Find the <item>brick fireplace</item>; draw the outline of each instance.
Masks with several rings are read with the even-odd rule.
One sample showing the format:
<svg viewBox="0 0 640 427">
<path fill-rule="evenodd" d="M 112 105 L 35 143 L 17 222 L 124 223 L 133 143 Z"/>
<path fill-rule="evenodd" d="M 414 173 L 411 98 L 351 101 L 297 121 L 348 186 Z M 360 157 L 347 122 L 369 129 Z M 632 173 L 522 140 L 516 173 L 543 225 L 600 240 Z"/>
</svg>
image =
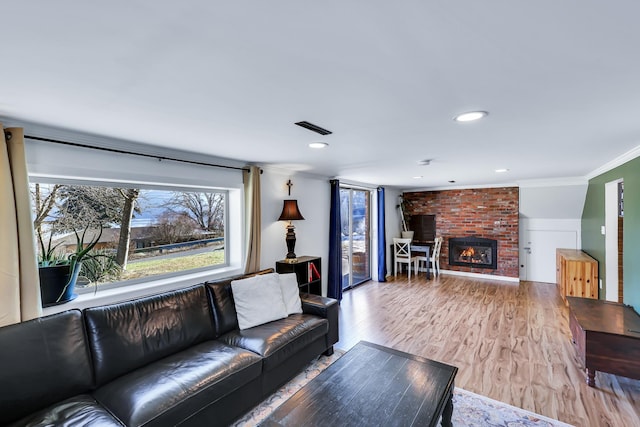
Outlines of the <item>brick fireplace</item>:
<svg viewBox="0 0 640 427">
<path fill-rule="evenodd" d="M 444 237 L 440 260 L 442 269 L 519 278 L 518 242 L 519 238 L 519 190 L 516 186 L 495 188 L 411 192 L 403 193 L 406 215 L 435 215 L 436 235 Z M 463 265 L 456 262 L 450 262 L 450 238 L 467 238 L 469 237 L 496 240 L 495 256 L 490 265 L 479 263 L 467 263 Z"/>
</svg>

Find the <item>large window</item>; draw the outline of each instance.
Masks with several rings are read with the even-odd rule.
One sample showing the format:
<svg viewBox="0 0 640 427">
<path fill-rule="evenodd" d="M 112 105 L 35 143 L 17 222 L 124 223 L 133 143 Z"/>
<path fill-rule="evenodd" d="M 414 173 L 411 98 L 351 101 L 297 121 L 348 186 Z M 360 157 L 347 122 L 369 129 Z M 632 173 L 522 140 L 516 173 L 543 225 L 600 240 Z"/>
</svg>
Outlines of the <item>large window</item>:
<svg viewBox="0 0 640 427">
<path fill-rule="evenodd" d="M 228 198 L 227 191 L 183 188 L 146 188 L 136 185 L 116 184 L 83 185 L 64 183 L 39 182 L 31 184 L 34 224 L 40 260 L 44 257 L 53 262 L 57 259 L 64 259 L 75 252 L 79 244 L 86 246 L 95 241 L 95 245 L 83 262 L 77 287 L 91 289 L 96 285 L 136 283 L 142 280 L 202 269 L 207 269 L 226 266 L 225 238 Z"/>
</svg>

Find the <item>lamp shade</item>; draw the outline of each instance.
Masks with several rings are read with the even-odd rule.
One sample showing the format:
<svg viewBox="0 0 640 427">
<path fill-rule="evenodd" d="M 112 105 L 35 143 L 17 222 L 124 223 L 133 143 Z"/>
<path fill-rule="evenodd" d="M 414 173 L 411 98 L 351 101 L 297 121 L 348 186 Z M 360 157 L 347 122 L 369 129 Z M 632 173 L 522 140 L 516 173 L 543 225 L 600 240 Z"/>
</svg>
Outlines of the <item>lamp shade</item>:
<svg viewBox="0 0 640 427">
<path fill-rule="evenodd" d="M 289 221 L 294 220 L 304 220 L 304 218 L 300 212 L 298 207 L 297 200 L 284 200 L 283 209 L 281 214 L 278 220 L 285 220 Z"/>
</svg>

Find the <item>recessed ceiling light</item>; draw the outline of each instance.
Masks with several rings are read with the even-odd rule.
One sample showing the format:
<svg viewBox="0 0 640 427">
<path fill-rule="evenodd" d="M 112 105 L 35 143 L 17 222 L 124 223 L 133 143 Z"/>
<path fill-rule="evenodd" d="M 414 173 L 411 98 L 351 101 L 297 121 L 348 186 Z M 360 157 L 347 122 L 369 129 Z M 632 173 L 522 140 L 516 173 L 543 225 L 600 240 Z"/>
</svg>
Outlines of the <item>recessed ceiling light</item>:
<svg viewBox="0 0 640 427">
<path fill-rule="evenodd" d="M 498 173 L 504 173 L 509 171 L 509 169 L 504 168 L 502 169 L 496 169 L 495 172 Z"/>
<path fill-rule="evenodd" d="M 488 112 L 484 111 L 470 111 L 472 112 L 468 112 L 462 113 L 454 117 L 454 120 L 458 122 L 466 122 L 478 120 L 488 115 Z"/>
<path fill-rule="evenodd" d="M 421 179 L 424 177 L 422 176 L 413 176 L 413 179 Z"/>
<path fill-rule="evenodd" d="M 328 143 L 322 142 L 313 142 L 309 144 L 309 147 L 317 149 L 321 149 L 327 147 L 328 145 Z"/>
</svg>

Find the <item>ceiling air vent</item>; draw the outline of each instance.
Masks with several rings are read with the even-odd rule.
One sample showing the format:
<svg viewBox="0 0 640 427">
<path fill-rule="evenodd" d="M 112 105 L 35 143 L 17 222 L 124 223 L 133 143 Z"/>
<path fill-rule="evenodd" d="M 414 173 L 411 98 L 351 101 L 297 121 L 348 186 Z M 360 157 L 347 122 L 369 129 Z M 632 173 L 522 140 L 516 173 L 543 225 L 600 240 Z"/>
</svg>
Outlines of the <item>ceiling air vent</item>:
<svg viewBox="0 0 640 427">
<path fill-rule="evenodd" d="M 309 122 L 305 121 L 300 121 L 302 122 L 296 122 L 295 124 L 302 127 L 317 133 L 321 135 L 327 135 L 333 133 L 330 131 L 322 128 Z"/>
</svg>

